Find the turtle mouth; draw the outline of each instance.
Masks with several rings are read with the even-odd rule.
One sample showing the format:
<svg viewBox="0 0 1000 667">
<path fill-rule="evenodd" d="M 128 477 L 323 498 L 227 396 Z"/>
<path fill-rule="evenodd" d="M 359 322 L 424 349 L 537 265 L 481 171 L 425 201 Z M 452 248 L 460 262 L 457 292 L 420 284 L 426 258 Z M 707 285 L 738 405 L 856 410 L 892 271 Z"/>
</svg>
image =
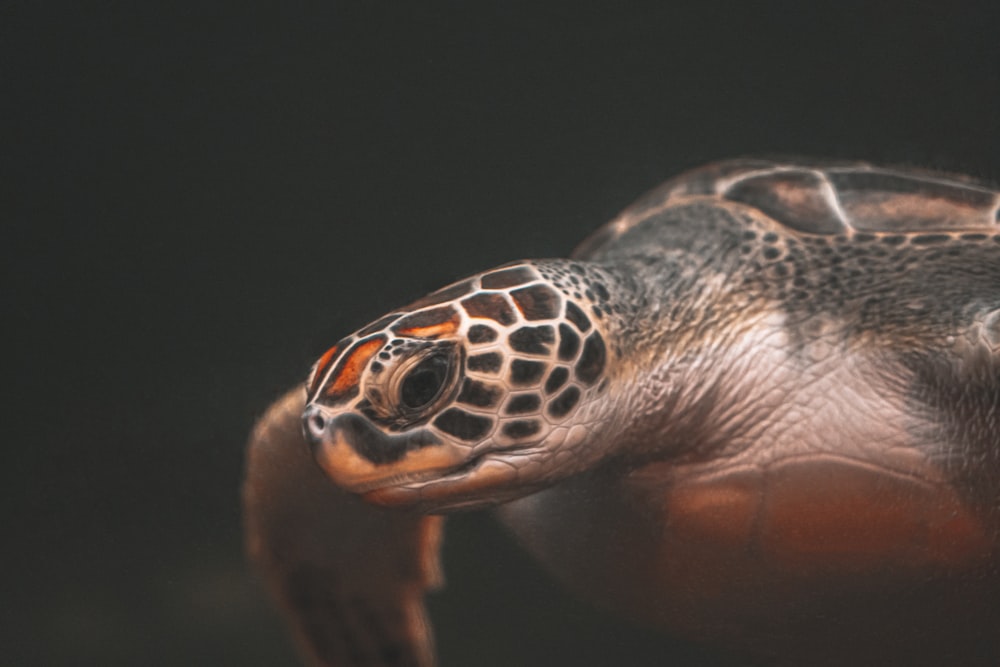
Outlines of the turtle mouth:
<svg viewBox="0 0 1000 667">
<path fill-rule="evenodd" d="M 400 487 L 410 490 L 416 490 L 431 482 L 439 480 L 445 481 L 464 477 L 473 473 L 489 458 L 525 449 L 524 447 L 505 447 L 482 452 L 471 457 L 459 465 L 440 469 L 405 472 L 378 480 L 374 480 L 357 488 L 356 492 L 362 494 L 377 490 L 395 487 Z"/>
<path fill-rule="evenodd" d="M 365 484 L 365 488 L 357 487 L 356 492 L 369 501 L 384 505 L 404 505 L 424 500 L 425 491 L 438 490 L 442 496 L 461 493 L 481 497 L 465 501 L 441 503 L 451 508 L 464 505 L 472 506 L 494 504 L 499 501 L 495 499 L 490 480 L 479 481 L 479 473 L 485 463 L 499 460 L 504 463 L 505 479 L 514 477 L 519 467 L 511 462 L 512 456 L 531 448 L 522 446 L 511 446 L 484 451 L 475 455 L 458 465 L 442 469 L 404 472 Z"/>
<path fill-rule="evenodd" d="M 356 415 L 346 415 L 330 421 L 321 429 L 315 428 L 310 439 L 313 456 L 317 463 L 336 484 L 353 493 L 365 493 L 382 487 L 435 477 L 465 463 L 469 453 L 468 448 L 443 441 L 432 433 L 422 430 L 396 436 L 383 434 L 377 430 L 364 418 Z"/>
<path fill-rule="evenodd" d="M 537 449 L 525 444 L 475 448 L 442 438 L 425 428 L 397 435 L 382 433 L 361 415 L 349 414 L 324 422 L 321 428 L 310 423 L 311 413 L 305 419 L 314 458 L 330 479 L 339 486 L 372 502 L 383 505 L 408 505 L 425 502 L 427 498 L 461 497 L 488 504 L 498 494 L 498 487 L 516 482 L 521 470 L 532 458 L 531 451 Z"/>
</svg>

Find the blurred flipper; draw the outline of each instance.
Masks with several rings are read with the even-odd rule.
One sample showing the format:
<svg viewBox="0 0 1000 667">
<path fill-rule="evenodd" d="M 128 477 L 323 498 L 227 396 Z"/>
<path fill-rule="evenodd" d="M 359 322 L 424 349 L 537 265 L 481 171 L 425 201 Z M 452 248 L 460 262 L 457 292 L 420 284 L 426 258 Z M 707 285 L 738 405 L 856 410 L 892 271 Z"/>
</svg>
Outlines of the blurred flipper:
<svg viewBox="0 0 1000 667">
<path fill-rule="evenodd" d="M 271 593 L 282 605 L 301 650 L 310 664 L 319 667 L 431 667 L 435 664 L 432 631 L 422 602 L 425 592 L 442 584 L 438 558 L 443 518 L 372 506 L 333 485 L 314 462 L 300 430 L 306 392 L 296 388 L 274 403 L 255 427 L 249 442 L 243 498 L 246 544 L 249 555 L 266 580 Z"/>
</svg>

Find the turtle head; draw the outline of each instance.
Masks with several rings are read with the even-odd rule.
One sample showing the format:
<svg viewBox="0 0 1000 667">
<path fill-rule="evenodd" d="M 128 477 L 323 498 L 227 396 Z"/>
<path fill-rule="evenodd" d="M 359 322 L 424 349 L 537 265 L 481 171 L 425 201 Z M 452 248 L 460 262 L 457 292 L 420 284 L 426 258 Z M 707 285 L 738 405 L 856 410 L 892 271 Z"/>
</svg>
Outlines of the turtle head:
<svg viewBox="0 0 1000 667">
<path fill-rule="evenodd" d="M 499 268 L 443 288 L 401 310 L 395 311 L 337 343 L 316 362 L 308 382 L 308 402 L 303 418 L 304 431 L 319 465 L 338 485 L 381 504 L 443 509 L 501 502 L 529 493 L 593 460 L 593 433 L 602 421 L 608 402 L 600 399 L 608 388 L 609 352 L 600 325 L 601 308 L 587 298 L 608 290 L 583 271 L 572 281 L 570 262 L 524 262 Z"/>
</svg>

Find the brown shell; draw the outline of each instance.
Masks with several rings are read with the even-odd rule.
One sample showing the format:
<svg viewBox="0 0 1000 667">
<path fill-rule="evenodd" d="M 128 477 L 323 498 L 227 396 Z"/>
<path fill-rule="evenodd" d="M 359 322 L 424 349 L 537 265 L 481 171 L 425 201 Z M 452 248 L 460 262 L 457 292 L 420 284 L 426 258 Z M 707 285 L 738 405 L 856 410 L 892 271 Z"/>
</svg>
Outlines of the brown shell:
<svg viewBox="0 0 1000 667">
<path fill-rule="evenodd" d="M 617 218 L 599 229 L 579 245 L 572 256 L 584 259 L 619 237 L 631 227 L 683 199 L 694 197 L 708 197 L 752 206 L 780 224 L 801 233 L 823 235 L 850 235 L 855 232 L 912 235 L 957 232 L 991 234 L 1000 233 L 1000 193 L 964 177 L 917 170 L 880 168 L 864 163 L 781 163 L 758 160 L 732 160 L 718 163 L 683 174 L 645 195 Z"/>
</svg>

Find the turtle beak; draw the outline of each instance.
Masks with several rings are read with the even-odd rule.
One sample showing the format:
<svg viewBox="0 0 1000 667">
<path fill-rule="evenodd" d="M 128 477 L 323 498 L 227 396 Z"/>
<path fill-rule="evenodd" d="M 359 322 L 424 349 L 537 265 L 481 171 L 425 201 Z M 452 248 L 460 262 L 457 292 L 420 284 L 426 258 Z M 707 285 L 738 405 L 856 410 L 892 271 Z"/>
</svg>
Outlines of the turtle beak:
<svg viewBox="0 0 1000 667">
<path fill-rule="evenodd" d="M 443 441 L 431 431 L 422 428 L 397 435 L 386 434 L 363 416 L 352 413 L 331 415 L 322 405 L 310 404 L 302 416 L 304 435 L 318 464 L 335 483 L 349 491 L 358 493 L 428 478 L 462 465 L 470 454 L 469 448 Z"/>
<path fill-rule="evenodd" d="M 335 426 L 336 418 L 330 415 L 318 405 L 312 404 L 305 409 L 302 419 L 303 434 L 312 451 L 313 457 L 330 478 L 339 485 L 352 491 L 359 485 L 378 476 L 376 463 L 367 459 L 348 443 L 344 436 L 343 430 Z"/>
</svg>

